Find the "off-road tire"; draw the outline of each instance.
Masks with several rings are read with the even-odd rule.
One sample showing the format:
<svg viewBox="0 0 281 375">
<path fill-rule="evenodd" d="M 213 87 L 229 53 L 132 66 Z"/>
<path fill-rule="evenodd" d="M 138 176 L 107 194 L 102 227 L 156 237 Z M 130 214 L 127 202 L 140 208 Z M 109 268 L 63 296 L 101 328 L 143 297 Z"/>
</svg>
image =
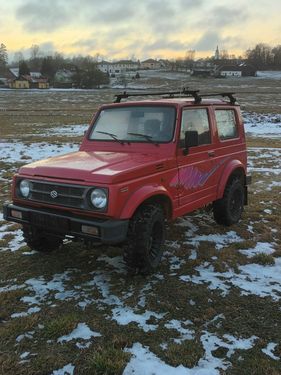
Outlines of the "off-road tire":
<svg viewBox="0 0 281 375">
<path fill-rule="evenodd" d="M 30 249 L 35 250 L 39 252 L 48 253 L 58 249 L 58 248 L 62 245 L 63 239 L 57 236 L 55 236 L 35 227 L 27 225 L 24 225 L 22 229 L 24 239 Z"/>
<path fill-rule="evenodd" d="M 150 204 L 140 208 L 131 219 L 129 225 L 127 241 L 124 248 L 124 260 L 130 272 L 135 273 L 147 274 L 156 268 L 160 263 L 163 252 L 165 237 L 165 218 L 163 210 L 159 205 L 154 204 Z"/>
<path fill-rule="evenodd" d="M 215 221 L 219 224 L 229 226 L 236 223 L 240 220 L 244 207 L 244 187 L 242 184 L 240 179 L 234 177 L 227 185 L 224 192 L 223 198 L 218 200 L 213 203 L 213 212 Z"/>
</svg>

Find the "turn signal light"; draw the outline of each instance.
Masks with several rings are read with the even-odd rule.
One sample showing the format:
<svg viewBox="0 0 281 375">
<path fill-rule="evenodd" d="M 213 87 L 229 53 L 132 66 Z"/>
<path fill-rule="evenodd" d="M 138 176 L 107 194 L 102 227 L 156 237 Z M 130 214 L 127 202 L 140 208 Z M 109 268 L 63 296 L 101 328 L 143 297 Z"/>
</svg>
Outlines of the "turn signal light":
<svg viewBox="0 0 281 375">
<path fill-rule="evenodd" d="M 96 236 L 98 236 L 99 232 L 98 228 L 96 227 L 86 225 L 82 225 L 81 227 L 81 231 L 84 233 Z"/>
<path fill-rule="evenodd" d="M 22 212 L 14 210 L 11 210 L 11 216 L 19 219 L 22 219 Z"/>
</svg>

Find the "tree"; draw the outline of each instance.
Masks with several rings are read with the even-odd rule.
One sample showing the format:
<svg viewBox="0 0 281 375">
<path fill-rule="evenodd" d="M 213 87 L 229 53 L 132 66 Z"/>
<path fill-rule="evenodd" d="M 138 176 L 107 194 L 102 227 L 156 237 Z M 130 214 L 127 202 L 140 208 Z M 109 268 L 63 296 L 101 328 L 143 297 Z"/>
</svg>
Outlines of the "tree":
<svg viewBox="0 0 281 375">
<path fill-rule="evenodd" d="M 35 44 L 31 46 L 30 50 L 30 54 L 29 65 L 31 70 L 34 71 L 34 70 L 39 72 L 41 63 L 40 58 L 40 47 L 37 45 Z"/>
<path fill-rule="evenodd" d="M 186 69 L 190 69 L 194 66 L 193 65 L 195 58 L 195 50 L 189 50 L 186 52 L 185 59 L 185 63 Z"/>
<path fill-rule="evenodd" d="M 20 61 L 24 60 L 23 53 L 20 51 L 18 51 L 14 53 L 14 63 L 16 63 L 18 65 Z"/>
<path fill-rule="evenodd" d="M 246 53 L 248 61 L 254 65 L 259 69 L 266 69 L 271 67 L 273 63 L 274 59 L 274 57 L 271 51 L 271 47 L 269 45 L 262 43 L 260 43 L 256 45 L 256 47 L 252 50 L 248 50 Z"/>
<path fill-rule="evenodd" d="M 96 61 L 90 56 L 85 57 L 80 56 L 72 58 L 72 63 L 76 68 L 76 72 L 73 77 L 74 81 L 76 87 L 85 88 L 93 88 L 98 87 L 102 84 L 107 84 L 109 81 L 109 77 L 98 69 Z"/>
<path fill-rule="evenodd" d="M 28 66 L 25 60 L 23 60 L 19 62 L 19 76 L 22 75 L 29 75 L 30 73 L 29 67 Z"/>
<path fill-rule="evenodd" d="M 272 50 L 274 66 L 274 68 L 279 69 L 281 69 L 281 45 L 277 45 L 279 46 L 274 47 Z"/>
<path fill-rule="evenodd" d="M 8 55 L 6 46 L 2 43 L 1 42 L 0 49 L 0 73 L 5 73 L 5 72 L 7 68 L 8 60 Z"/>
<path fill-rule="evenodd" d="M 41 67 L 40 71 L 42 75 L 50 79 L 50 81 L 53 81 L 56 71 L 55 64 L 54 60 L 52 56 L 46 56 L 48 57 L 43 58 L 41 63 Z"/>
</svg>

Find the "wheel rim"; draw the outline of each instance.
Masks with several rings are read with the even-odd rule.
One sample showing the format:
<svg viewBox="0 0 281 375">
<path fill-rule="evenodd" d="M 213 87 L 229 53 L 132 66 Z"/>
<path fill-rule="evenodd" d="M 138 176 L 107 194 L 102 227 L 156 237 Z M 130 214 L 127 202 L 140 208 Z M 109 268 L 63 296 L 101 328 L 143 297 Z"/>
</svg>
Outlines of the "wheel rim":
<svg viewBox="0 0 281 375">
<path fill-rule="evenodd" d="M 160 249 L 162 244 L 163 238 L 163 226 L 161 222 L 155 222 L 153 225 L 151 232 L 151 237 L 150 235 L 148 246 L 150 259 L 153 261 L 157 259 L 160 253 Z"/>
<path fill-rule="evenodd" d="M 238 189 L 236 189 L 233 193 L 233 194 L 230 201 L 230 212 L 232 216 L 232 217 L 236 219 L 240 217 L 242 212 L 243 206 L 243 197 L 240 190 Z"/>
</svg>

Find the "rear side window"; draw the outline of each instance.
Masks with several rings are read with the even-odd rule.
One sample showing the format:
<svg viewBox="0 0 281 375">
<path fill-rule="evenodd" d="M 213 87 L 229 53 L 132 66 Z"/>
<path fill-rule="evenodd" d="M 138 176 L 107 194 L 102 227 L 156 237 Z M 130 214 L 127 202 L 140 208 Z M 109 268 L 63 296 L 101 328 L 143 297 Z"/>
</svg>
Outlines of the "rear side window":
<svg viewBox="0 0 281 375">
<path fill-rule="evenodd" d="M 237 128 L 236 120 L 234 110 L 229 110 L 217 109 L 219 110 L 215 110 L 215 113 L 217 126 L 219 138 L 222 140 L 232 139 L 233 138 L 237 138 L 238 135 Z"/>
<path fill-rule="evenodd" d="M 206 109 L 202 109 L 198 108 L 199 109 L 188 109 L 183 111 L 181 128 L 180 141 L 181 147 L 184 147 L 185 131 L 197 131 L 198 133 L 199 145 L 211 144 L 211 136 L 210 131 L 208 114 Z"/>
</svg>

